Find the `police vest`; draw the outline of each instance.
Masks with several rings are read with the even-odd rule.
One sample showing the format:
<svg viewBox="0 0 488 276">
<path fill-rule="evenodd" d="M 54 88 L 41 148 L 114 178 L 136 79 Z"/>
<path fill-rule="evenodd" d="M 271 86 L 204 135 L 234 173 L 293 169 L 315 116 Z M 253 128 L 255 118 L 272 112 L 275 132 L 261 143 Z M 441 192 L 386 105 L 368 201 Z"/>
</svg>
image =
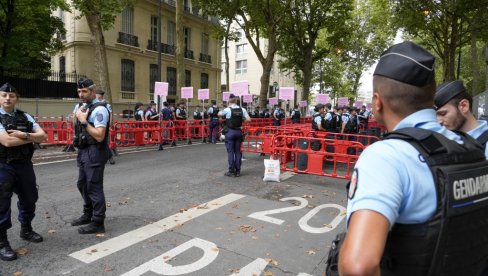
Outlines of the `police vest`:
<svg viewBox="0 0 488 276">
<path fill-rule="evenodd" d="M 172 119 L 172 113 L 170 108 L 166 107 L 162 109 L 161 112 L 163 116 L 162 115 L 162 120 L 168 121 Z"/>
<path fill-rule="evenodd" d="M 317 113 L 313 115 L 312 120 L 312 129 L 318 131 L 320 131 L 316 122 L 315 119 L 320 116 L 321 118 L 322 116 L 321 121 L 321 127 L 325 129 L 325 120 L 320 113 Z"/>
<path fill-rule="evenodd" d="M 201 113 L 199 111 L 195 111 L 193 114 L 194 119 L 202 119 Z"/>
<path fill-rule="evenodd" d="M 477 138 L 476 139 L 484 148 L 486 151 L 486 147 L 488 140 L 488 131 L 486 131 L 483 133 Z"/>
<path fill-rule="evenodd" d="M 243 118 L 243 111 L 241 107 L 239 105 L 238 108 L 230 108 L 231 112 L 231 116 L 230 119 L 226 119 L 226 126 L 231 129 L 237 129 L 241 127 L 242 126 Z"/>
<path fill-rule="evenodd" d="M 464 145 L 459 144 L 433 131 L 417 128 L 405 128 L 386 135 L 385 139 L 401 139 L 407 141 L 420 152 L 420 159 L 425 161 L 432 173 L 435 185 L 437 200 L 435 212 L 429 220 L 423 223 L 415 224 L 394 224 L 389 234 L 381 263 L 381 275 L 433 275 L 453 276 L 462 275 L 480 275 L 488 261 L 488 199 L 488 162 L 480 145 L 470 136 L 459 133 L 464 138 Z"/>
<path fill-rule="evenodd" d="M 90 135 L 86 129 L 86 126 L 81 125 L 79 121 L 76 122 L 75 129 L 75 137 L 73 143 L 74 146 L 80 148 L 80 149 L 85 148 L 90 145 L 98 145 L 100 149 L 104 148 L 107 142 L 109 135 L 110 118 L 109 116 L 106 128 L 105 135 L 103 141 L 99 142 L 94 138 Z M 107 108 L 106 102 L 96 102 L 98 103 L 88 105 L 88 111 L 87 118 L 89 118 L 94 109 L 99 106 L 104 106 L 102 107 Z M 88 124 L 94 126 L 93 122 Z"/>
<path fill-rule="evenodd" d="M 324 120 L 325 122 L 325 130 L 330 132 L 331 131 L 335 131 L 337 127 L 337 119 L 338 115 L 331 111 L 332 112 L 327 112 L 331 115 L 331 119 L 329 120 Z"/>
<path fill-rule="evenodd" d="M 337 129 L 339 133 L 342 127 L 342 115 L 340 114 L 336 114 L 337 121 L 336 125 L 336 129 Z"/>
<path fill-rule="evenodd" d="M 157 115 L 157 113 L 156 113 L 157 111 L 153 111 L 152 109 L 147 111 L 146 112 L 145 117 L 149 111 L 151 115 L 148 116 L 148 120 L 158 121 L 159 119 L 159 117 L 150 118 L 153 116 Z"/>
<path fill-rule="evenodd" d="M 344 131 L 346 133 L 358 133 L 359 129 L 358 122 L 357 118 L 358 119 L 357 115 L 350 115 L 347 123 L 346 124 Z"/>
<path fill-rule="evenodd" d="M 219 119 L 218 115 L 219 109 L 216 107 L 212 107 L 213 111 L 210 115 L 210 119 L 214 120 L 218 120 Z"/>
<path fill-rule="evenodd" d="M 0 159 L 3 159 L 2 162 L 10 163 L 12 161 L 24 161 L 31 160 L 32 156 L 34 152 L 34 148 L 33 143 L 29 143 L 23 145 L 11 147 L 6 147 L 0 144 Z M 17 130 L 28 133 L 32 133 L 33 129 L 33 122 L 28 121 L 27 117 L 23 111 L 17 109 L 14 114 L 14 117 L 6 114 L 0 114 L 0 121 L 6 131 L 9 130 Z"/>
<path fill-rule="evenodd" d="M 180 108 L 176 109 L 179 110 L 179 114 L 180 118 L 176 118 L 179 119 L 181 120 L 186 119 L 186 111 L 184 109 Z"/>
<path fill-rule="evenodd" d="M 294 122 L 298 122 L 300 120 L 301 114 L 299 110 L 294 110 L 294 115 L 293 113 L 292 119 Z"/>
<path fill-rule="evenodd" d="M 143 119 L 139 113 L 138 114 L 139 110 L 135 110 L 135 112 L 134 116 L 135 120 L 140 121 L 144 120 Z"/>
</svg>

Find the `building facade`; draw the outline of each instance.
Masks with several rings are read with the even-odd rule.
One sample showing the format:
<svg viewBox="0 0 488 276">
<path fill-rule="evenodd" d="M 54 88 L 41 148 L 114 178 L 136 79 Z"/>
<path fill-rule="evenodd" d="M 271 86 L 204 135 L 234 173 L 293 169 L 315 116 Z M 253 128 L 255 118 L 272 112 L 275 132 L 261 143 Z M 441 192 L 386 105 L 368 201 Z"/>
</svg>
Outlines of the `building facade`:
<svg viewBox="0 0 488 276">
<path fill-rule="evenodd" d="M 239 28 L 238 24 L 234 23 L 233 28 L 238 37 L 238 41 L 229 41 L 228 46 L 229 64 L 226 63 L 224 45 L 221 50 L 221 67 L 222 71 L 221 80 L 221 91 L 227 91 L 230 85 L 226 83 L 226 74 L 225 70 L 228 65 L 229 68 L 229 83 L 236 81 L 247 80 L 249 84 L 249 92 L 254 95 L 254 104 L 259 103 L 259 97 L 261 85 L 260 79 L 263 73 L 263 69 L 252 47 L 248 41 L 243 30 Z M 275 91 L 282 87 L 295 87 L 295 100 L 290 102 L 290 108 L 294 105 L 300 97 L 302 90 L 295 82 L 293 78 L 294 74 L 287 70 L 280 70 L 278 66 L 282 57 L 276 54 L 270 74 L 270 82 L 268 86 L 268 98 L 275 96 Z M 260 43 L 262 52 L 266 54 L 267 44 L 267 39 L 261 39 Z"/>
<path fill-rule="evenodd" d="M 114 105 L 127 106 L 131 103 L 140 102 L 147 103 L 154 98 L 154 84 L 158 79 L 158 33 L 161 32 L 161 81 L 169 83 L 168 102 L 179 102 L 181 92 L 176 90 L 176 59 L 175 55 L 176 45 L 175 0 L 140 0 L 132 7 L 127 7 L 116 19 L 112 28 L 104 32 L 109 72 L 110 86 Z M 220 91 L 220 41 L 213 37 L 213 27 L 218 23 L 218 19 L 202 15 L 198 8 L 192 6 L 191 1 L 184 0 L 183 28 L 185 48 L 184 66 L 185 70 L 185 86 L 194 86 L 194 103 L 197 104 L 197 88 L 210 88 L 210 99 L 215 99 Z M 94 64 L 94 50 L 91 42 L 92 36 L 85 18 L 79 18 L 79 11 L 74 10 L 70 13 L 59 11 L 59 15 L 64 23 L 67 33 L 62 38 L 64 48 L 53 57 L 51 62 L 53 70 L 69 73 L 76 73 L 85 75 L 97 82 L 98 78 Z M 158 29 L 158 23 L 161 19 L 161 30 Z M 161 7 L 161 18 L 159 16 L 159 7 Z"/>
</svg>

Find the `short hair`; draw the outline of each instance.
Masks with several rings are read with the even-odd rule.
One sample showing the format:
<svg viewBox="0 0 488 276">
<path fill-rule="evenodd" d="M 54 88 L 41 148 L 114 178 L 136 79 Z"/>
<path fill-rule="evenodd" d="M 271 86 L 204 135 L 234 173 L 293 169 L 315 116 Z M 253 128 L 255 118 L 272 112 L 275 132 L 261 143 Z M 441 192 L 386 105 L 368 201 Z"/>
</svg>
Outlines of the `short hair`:
<svg viewBox="0 0 488 276">
<path fill-rule="evenodd" d="M 216 100 L 211 100 L 211 104 L 215 105 L 216 104 Z"/>
<path fill-rule="evenodd" d="M 422 87 L 420 87 L 395 80 L 379 75 L 375 75 L 373 78 L 373 92 L 379 92 L 385 101 L 390 107 L 393 110 L 398 114 L 403 116 L 407 116 L 419 110 L 433 107 L 434 99 L 434 95 L 436 91 L 436 86 L 435 81 Z"/>
<path fill-rule="evenodd" d="M 163 106 L 167 107 L 168 105 L 169 107 L 169 103 L 165 101 L 164 103 L 163 101 Z"/>
<path fill-rule="evenodd" d="M 465 99 L 468 100 L 469 104 L 469 108 L 470 112 L 472 112 L 473 106 L 473 99 L 471 95 L 465 90 L 459 94 L 449 101 L 448 103 L 453 105 L 456 107 L 458 106 L 461 101 Z"/>
</svg>

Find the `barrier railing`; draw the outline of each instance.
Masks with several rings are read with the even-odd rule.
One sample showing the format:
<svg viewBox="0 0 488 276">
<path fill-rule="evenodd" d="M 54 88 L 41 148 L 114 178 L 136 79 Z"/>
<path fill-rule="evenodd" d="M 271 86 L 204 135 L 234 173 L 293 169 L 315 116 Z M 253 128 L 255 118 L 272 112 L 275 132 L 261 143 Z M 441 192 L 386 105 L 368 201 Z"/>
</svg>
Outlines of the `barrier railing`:
<svg viewBox="0 0 488 276">
<path fill-rule="evenodd" d="M 272 144 L 273 136 L 277 134 L 283 134 L 297 136 L 303 136 L 306 132 L 299 127 L 282 127 L 270 126 L 260 127 L 248 126 L 243 129 L 245 135 L 244 140 L 241 146 L 241 150 L 244 152 L 250 152 L 264 154 L 271 154 L 272 150 L 271 146 Z"/>
<path fill-rule="evenodd" d="M 279 159 L 282 170 L 298 173 L 310 174 L 345 179 L 350 179 L 352 166 L 356 163 L 360 153 L 364 150 L 365 146 L 358 142 L 354 141 L 317 138 L 301 136 L 291 136 L 279 134 L 274 136 L 271 147 L 273 151 L 272 155 L 274 159 Z"/>
</svg>

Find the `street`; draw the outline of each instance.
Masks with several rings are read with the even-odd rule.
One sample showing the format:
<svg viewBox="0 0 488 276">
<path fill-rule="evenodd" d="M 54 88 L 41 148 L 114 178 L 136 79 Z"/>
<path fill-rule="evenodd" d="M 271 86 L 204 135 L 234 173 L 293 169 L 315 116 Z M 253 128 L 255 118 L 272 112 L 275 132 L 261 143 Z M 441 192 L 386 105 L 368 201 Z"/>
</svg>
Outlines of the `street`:
<svg viewBox="0 0 488 276">
<path fill-rule="evenodd" d="M 324 274 L 325 262 L 331 240 L 345 228 L 346 181 L 309 175 L 296 175 L 283 171 L 281 183 L 262 181 L 264 156 L 245 153 L 240 178 L 224 177 L 227 166 L 227 155 L 223 144 L 180 144 L 176 147 L 165 147 L 164 151 L 157 151 L 157 147 L 120 151 L 116 165 L 106 165 L 104 183 L 107 202 L 106 234 L 100 235 L 79 235 L 76 228 L 70 225 L 71 220 L 82 214 L 82 199 L 76 187 L 77 169 L 74 154 L 60 153 L 65 158 L 37 159 L 35 166 L 40 196 L 33 228 L 44 237 L 44 242 L 35 244 L 20 240 L 15 195 L 12 204 L 12 221 L 14 226 L 8 232 L 10 243 L 19 255 L 19 259 L 11 262 L 1 262 L 0 275 L 120 275 L 309 275 L 320 276 Z"/>
</svg>

